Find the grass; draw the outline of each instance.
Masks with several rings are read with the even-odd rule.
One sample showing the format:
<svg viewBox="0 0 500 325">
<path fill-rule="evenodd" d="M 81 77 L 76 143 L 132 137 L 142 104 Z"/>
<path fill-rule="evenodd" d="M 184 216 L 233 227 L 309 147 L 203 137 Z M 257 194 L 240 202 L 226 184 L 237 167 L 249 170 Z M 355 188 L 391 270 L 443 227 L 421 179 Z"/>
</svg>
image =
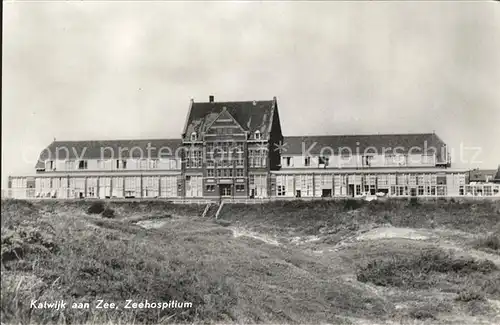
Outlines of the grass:
<svg viewBox="0 0 500 325">
<path fill-rule="evenodd" d="M 79 215 L 73 206 L 72 213 L 61 212 L 56 208 L 51 213 L 37 205 L 20 201 L 7 201 L 2 203 L 2 223 L 11 226 L 2 231 L 2 239 L 9 238 L 7 230 L 20 234 L 29 232 L 30 227 L 37 229 L 39 235 L 18 237 L 24 250 L 22 255 L 2 262 L 2 323 L 128 323 L 145 324 L 160 323 L 308 323 L 313 322 L 346 323 L 338 315 L 384 319 L 391 309 L 382 299 L 371 293 L 331 276 L 332 269 L 298 250 L 270 245 L 248 238 L 233 238 L 231 231 L 210 221 L 194 217 L 183 220 L 172 218 L 169 228 L 149 230 L 119 219 L 103 219 L 85 215 L 88 206 L 81 206 Z M 99 299 L 120 304 L 127 299 L 157 301 L 173 300 L 191 302 L 194 307 L 186 309 L 112 311 L 67 309 L 63 311 L 31 310 L 29 302 L 33 298 L 43 301 L 63 299 L 69 302 L 94 302 Z M 55 249 L 41 252 L 34 249 L 50 238 Z M 175 211 L 163 210 L 168 214 Z"/>
<path fill-rule="evenodd" d="M 389 258 L 378 258 L 370 260 L 367 264 L 359 267 L 357 273 L 357 279 L 362 282 L 369 282 L 379 286 L 391 286 L 406 290 L 411 289 L 439 289 L 444 292 L 451 292 L 458 293 L 458 300 L 465 300 L 473 292 L 480 292 L 494 299 L 500 299 L 499 287 L 497 282 L 500 277 L 499 267 L 489 260 L 477 260 L 472 258 L 456 257 L 453 253 L 437 248 L 429 248 L 418 253 L 401 255 L 396 254 Z"/>
<path fill-rule="evenodd" d="M 233 227 L 265 235 L 283 237 L 328 235 L 322 245 L 329 247 L 371 225 L 387 225 L 415 228 L 442 228 L 465 231 L 475 234 L 487 233 L 499 225 L 499 202 L 464 202 L 393 200 L 370 202 L 350 200 L 306 202 L 302 201 L 272 202 L 260 205 L 225 205 L 219 220 L 200 218 L 205 205 L 178 205 L 162 201 L 106 202 L 104 208 L 113 209 L 115 218 L 104 218 L 88 210 L 95 202 L 83 201 L 52 201 L 34 202 L 2 200 L 1 323 L 79 324 L 88 323 L 98 324 L 209 323 L 321 323 L 346 324 L 351 319 L 361 319 L 381 323 L 390 320 L 408 319 L 426 322 L 440 321 L 444 315 L 464 311 L 476 315 L 494 313 L 487 307 L 488 299 L 500 299 L 500 272 L 493 262 L 459 256 L 422 242 L 385 240 L 361 242 L 344 251 L 317 256 L 296 245 L 272 245 L 251 237 L 233 237 Z M 194 307 L 185 309 L 105 311 L 93 308 L 89 310 L 67 309 L 63 311 L 31 310 L 29 304 L 32 298 L 49 301 L 63 299 L 69 302 L 94 302 L 99 298 L 122 305 L 126 299 L 155 302 L 173 300 L 191 302 Z M 144 229 L 137 222 L 145 220 L 166 222 L 164 227 L 156 229 Z M 486 236 L 480 245 L 493 250 L 495 241 Z M 400 310 L 394 306 L 399 301 L 407 302 L 408 306 Z M 447 295 L 439 298 L 432 296 L 433 291 Z M 347 282 L 345 275 L 355 276 Z"/>
<path fill-rule="evenodd" d="M 500 254 L 500 232 L 495 232 L 495 233 L 485 236 L 476 241 L 474 247 L 477 249 L 483 250 L 487 252 L 491 252 L 496 254 Z"/>
<path fill-rule="evenodd" d="M 279 201 L 253 205 L 235 204 L 226 204 L 219 218 L 232 222 L 236 225 L 245 227 L 254 231 L 270 233 L 278 235 L 314 235 L 321 231 L 326 231 L 339 234 L 338 241 L 365 225 L 382 225 L 389 224 L 396 227 L 425 228 L 444 228 L 475 233 L 482 233 L 490 231 L 500 223 L 500 201 L 487 201 L 471 202 L 463 201 L 453 202 L 444 200 L 413 201 L 405 199 L 397 199 L 365 202 L 365 201 L 348 199 L 348 200 L 302 201 Z"/>
</svg>

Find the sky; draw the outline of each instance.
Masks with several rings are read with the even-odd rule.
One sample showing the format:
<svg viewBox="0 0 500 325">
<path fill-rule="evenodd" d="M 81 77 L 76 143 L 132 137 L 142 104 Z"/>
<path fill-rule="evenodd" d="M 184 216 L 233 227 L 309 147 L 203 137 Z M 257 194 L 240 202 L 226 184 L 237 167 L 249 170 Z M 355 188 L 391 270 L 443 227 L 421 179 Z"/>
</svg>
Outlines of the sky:
<svg viewBox="0 0 500 325">
<path fill-rule="evenodd" d="M 84 140 L 174 138 L 180 137 L 191 98 L 195 101 L 207 101 L 210 94 L 217 100 L 269 100 L 276 96 L 284 135 L 362 134 L 436 132 L 452 151 L 453 166 L 461 168 L 497 168 L 500 160 L 500 6 L 494 1 L 476 2 L 376 2 L 372 1 L 338 2 L 177 2 L 3 1 L 2 117 L 2 188 L 6 187 L 7 175 L 33 175 L 35 162 L 41 150 L 54 140 Z"/>
</svg>

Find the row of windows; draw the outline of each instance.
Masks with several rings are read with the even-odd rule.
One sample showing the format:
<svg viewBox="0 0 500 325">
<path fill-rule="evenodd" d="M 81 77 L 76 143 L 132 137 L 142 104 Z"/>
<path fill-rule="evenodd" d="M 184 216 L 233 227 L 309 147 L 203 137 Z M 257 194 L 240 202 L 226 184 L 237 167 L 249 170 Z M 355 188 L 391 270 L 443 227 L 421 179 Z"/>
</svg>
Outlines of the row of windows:
<svg viewBox="0 0 500 325">
<path fill-rule="evenodd" d="M 225 169 L 216 169 L 218 170 L 212 169 L 207 169 L 206 173 L 208 178 L 209 177 L 215 177 L 216 174 L 218 178 L 219 177 L 233 177 L 233 174 L 237 177 L 243 177 L 244 175 L 244 169 L 236 169 L 235 173 L 233 173 L 233 170 L 234 169 L 228 168 Z"/>
<path fill-rule="evenodd" d="M 238 185 L 235 185 L 235 191 L 238 192 L 244 192 L 245 190 L 245 185 L 240 184 L 236 184 Z M 215 192 L 216 186 L 214 185 L 206 185 L 206 191 L 209 192 Z M 223 195 L 231 195 L 231 189 L 229 186 L 223 188 Z"/>
<path fill-rule="evenodd" d="M 116 169 L 130 169 L 127 159 L 121 159 L 115 160 L 107 159 L 96 159 L 97 164 L 97 168 L 102 170 L 115 168 Z M 89 170 L 89 160 L 65 160 L 64 163 L 64 170 L 68 171 L 75 170 Z M 136 159 L 136 168 L 141 169 L 156 169 L 160 167 L 160 159 Z M 163 164 L 163 167 L 168 167 L 169 169 L 173 169 L 177 168 L 177 161 L 173 159 L 168 159 L 168 164 Z M 50 170 L 55 171 L 56 169 L 55 165 L 55 161 L 46 161 L 46 170 Z"/>
<path fill-rule="evenodd" d="M 239 132 L 239 130 L 235 128 L 216 128 L 216 134 L 219 135 L 232 134 L 236 132 Z M 261 138 L 261 134 L 259 130 L 255 131 L 253 135 L 253 139 L 260 140 Z M 192 132 L 190 136 L 190 140 L 193 141 L 198 141 L 198 136 L 196 132 Z"/>
<path fill-rule="evenodd" d="M 396 166 L 407 165 L 408 156 L 404 155 L 399 155 L 389 154 L 384 156 L 385 161 L 385 165 L 392 166 Z M 361 156 L 361 162 L 364 167 L 370 167 L 372 164 L 375 156 L 371 155 Z M 318 156 L 318 164 L 321 166 L 329 166 L 330 160 L 330 156 Z M 286 156 L 282 158 L 283 164 L 286 167 L 293 167 L 293 157 Z M 341 162 L 347 163 L 352 161 L 354 156 L 349 153 L 341 154 Z M 432 163 L 433 159 L 433 155 L 422 155 L 420 162 L 424 164 Z M 303 158 L 303 164 L 307 167 L 311 166 L 311 156 L 307 156 Z"/>
</svg>

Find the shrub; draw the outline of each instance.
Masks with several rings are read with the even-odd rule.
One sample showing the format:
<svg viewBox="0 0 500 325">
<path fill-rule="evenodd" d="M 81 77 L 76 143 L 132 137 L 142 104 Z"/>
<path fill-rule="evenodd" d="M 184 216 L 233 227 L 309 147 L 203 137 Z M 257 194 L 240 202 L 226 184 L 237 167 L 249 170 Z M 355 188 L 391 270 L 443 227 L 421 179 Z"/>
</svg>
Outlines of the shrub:
<svg viewBox="0 0 500 325">
<path fill-rule="evenodd" d="M 363 206 L 363 202 L 360 200 L 350 199 L 348 199 L 344 201 L 344 210 L 356 210 L 362 207 Z"/>
<path fill-rule="evenodd" d="M 410 317 L 421 320 L 430 319 L 435 320 L 436 318 L 435 314 L 431 311 L 426 309 L 414 309 L 409 312 Z"/>
<path fill-rule="evenodd" d="M 478 241 L 475 247 L 478 248 L 486 248 L 498 251 L 499 249 L 500 251 L 500 234 L 493 234 L 479 240 Z"/>
<path fill-rule="evenodd" d="M 455 299 L 457 301 L 469 302 L 470 301 L 484 301 L 485 299 L 485 295 L 479 292 L 469 290 L 465 290 L 460 292 L 459 293 Z"/>
<path fill-rule="evenodd" d="M 52 252 L 56 251 L 56 245 L 53 239 L 53 235 L 44 229 L 38 229 L 29 225 L 21 225 L 14 230 L 7 230 L 2 232 L 1 247 L 1 259 L 2 263 L 7 262 L 11 260 L 23 258 L 27 253 L 32 253 L 43 254 L 47 252 Z"/>
<path fill-rule="evenodd" d="M 105 206 L 103 202 L 99 201 L 97 202 L 93 202 L 86 212 L 89 214 L 101 214 L 105 210 Z"/>
<path fill-rule="evenodd" d="M 111 219 L 115 217 L 115 211 L 113 209 L 109 208 L 105 208 L 101 215 L 102 215 L 102 217 Z"/>
<path fill-rule="evenodd" d="M 407 288 L 428 288 L 435 285 L 433 275 L 440 273 L 455 273 L 455 275 L 466 276 L 475 272 L 486 274 L 498 269 L 494 263 L 488 260 L 484 260 L 480 261 L 472 259 L 455 258 L 452 254 L 436 249 L 429 249 L 418 255 L 408 257 L 404 256 L 396 256 L 390 259 L 373 260 L 363 267 L 360 267 L 357 274 L 358 281 L 365 282 L 371 282 L 376 285 L 385 286 L 393 286 Z"/>
<path fill-rule="evenodd" d="M 409 204 L 409 205 L 415 207 L 415 206 L 419 206 L 420 204 L 420 203 L 416 197 L 412 197 L 411 199 L 410 197 Z"/>
</svg>

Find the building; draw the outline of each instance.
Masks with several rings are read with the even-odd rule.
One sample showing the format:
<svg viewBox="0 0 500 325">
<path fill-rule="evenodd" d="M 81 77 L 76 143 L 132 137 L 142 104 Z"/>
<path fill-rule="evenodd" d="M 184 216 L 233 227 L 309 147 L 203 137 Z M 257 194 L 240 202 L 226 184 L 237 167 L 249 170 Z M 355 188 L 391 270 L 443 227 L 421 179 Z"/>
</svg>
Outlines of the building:
<svg viewBox="0 0 500 325">
<path fill-rule="evenodd" d="M 216 102 L 212 95 L 207 102 L 190 102 L 180 139 L 89 141 L 55 141 L 42 151 L 33 177 L 18 176 L 9 178 L 9 196 L 19 198 L 166 198 L 170 199 L 273 198 L 351 197 L 369 194 L 396 196 L 457 196 L 466 194 L 466 170 L 451 169 L 451 160 L 444 142 L 435 133 L 409 134 L 336 135 L 312 136 L 283 136 L 281 126 L 277 99 L 259 101 Z M 498 188 L 491 188 L 491 195 L 498 194 Z"/>
<path fill-rule="evenodd" d="M 469 170 L 466 175 L 466 179 L 467 183 L 487 183 L 492 182 L 495 178 L 497 171 L 496 169 L 481 169 L 475 168 L 477 169 Z"/>
</svg>

